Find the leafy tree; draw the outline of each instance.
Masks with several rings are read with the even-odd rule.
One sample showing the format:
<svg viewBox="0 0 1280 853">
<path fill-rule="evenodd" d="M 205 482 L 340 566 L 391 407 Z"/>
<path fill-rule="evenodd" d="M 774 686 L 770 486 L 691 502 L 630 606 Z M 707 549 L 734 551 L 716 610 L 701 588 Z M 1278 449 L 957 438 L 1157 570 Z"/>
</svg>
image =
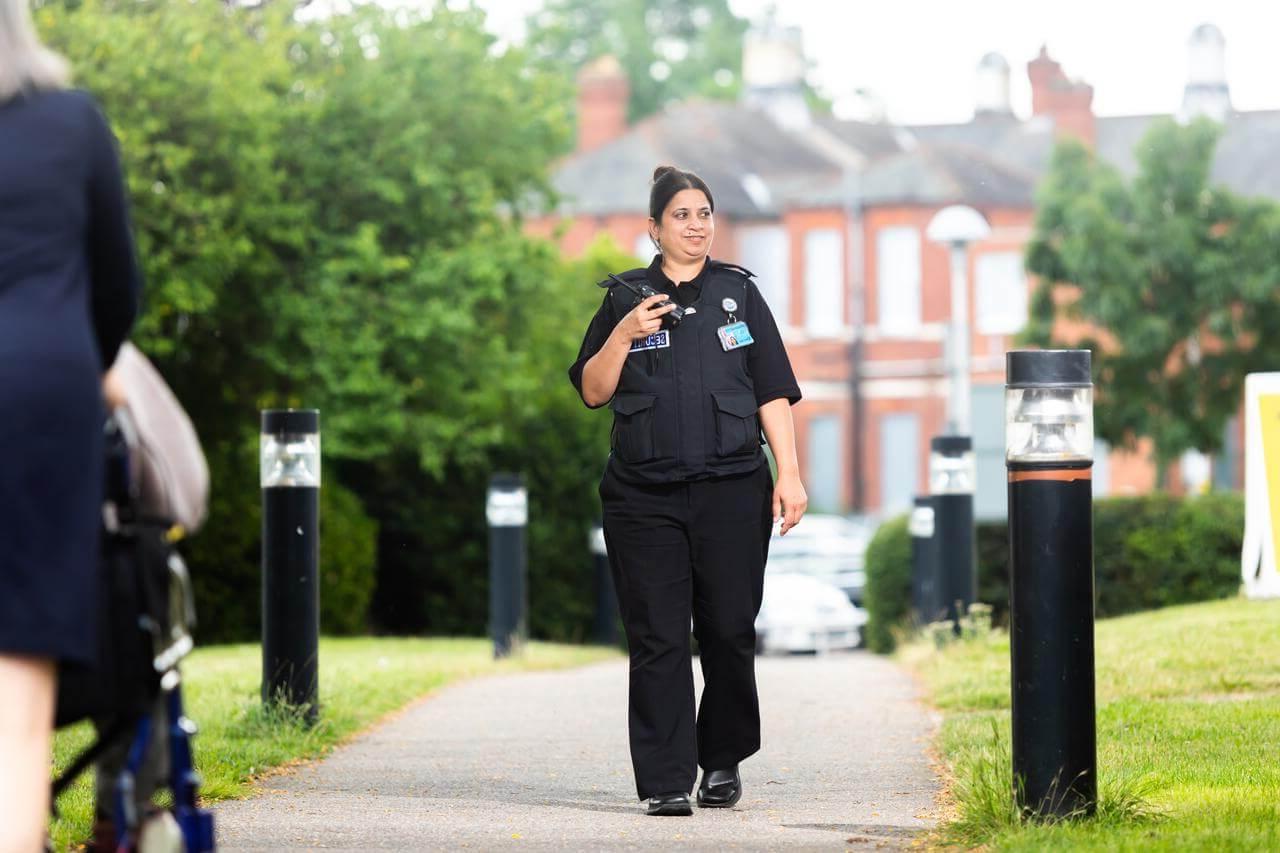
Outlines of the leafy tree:
<svg viewBox="0 0 1280 853">
<path fill-rule="evenodd" d="M 733 15 L 726 0 L 549 0 L 544 9 L 529 18 L 527 44 L 534 55 L 572 72 L 605 53 L 617 56 L 632 86 L 628 117 L 633 121 L 658 111 L 667 103 L 697 96 L 734 99 L 741 89 L 742 46 L 748 22 Z"/>
<path fill-rule="evenodd" d="M 310 27 L 290 49 L 296 63 L 294 89 L 308 107 L 288 136 L 308 140 L 287 152 L 292 188 L 308 205 L 304 277 L 295 287 L 273 287 L 264 299 L 276 325 L 277 348 L 263 357 L 288 382 L 280 388 L 281 401 L 300 394 L 326 409 L 326 448 L 336 456 L 380 466 L 405 454 L 427 473 L 439 474 L 451 460 L 471 465 L 497 444 L 519 438 L 502 430 L 508 386 L 524 381 L 524 354 L 543 343 L 522 333 L 530 314 L 551 309 L 549 288 L 558 258 L 548 245 L 522 236 L 518 212 L 526 198 L 547 193 L 546 166 L 566 137 L 565 90 L 548 76 L 527 74 L 519 51 L 496 55 L 479 11 L 450 12 L 442 3 L 423 19 L 369 5 Z"/>
<path fill-rule="evenodd" d="M 581 641 L 591 625 L 594 603 L 587 535 L 599 512 L 597 489 L 608 450 L 608 413 L 586 411 L 565 374 L 575 357 L 588 321 L 603 297 L 594 285 L 609 273 L 634 266 L 636 262 L 607 240 L 594 245 L 581 260 L 548 268 L 543 310 L 528 313 L 521 335 L 541 345 L 522 350 L 518 379 L 506 388 L 501 415 L 494 425 L 510 436 L 473 465 L 451 463 L 439 473 L 409 473 L 411 466 L 401 466 L 393 481 L 404 483 L 401 490 L 384 490 L 386 503 L 375 513 L 382 521 L 379 580 L 373 608 L 380 624 L 393 631 L 410 631 L 423 624 L 444 632 L 474 631 L 487 620 L 487 532 L 483 509 L 489 476 L 500 470 L 524 474 L 530 501 L 528 538 L 530 626 L 535 635 Z M 365 465 L 361 476 L 379 476 L 377 467 Z"/>
<path fill-rule="evenodd" d="M 1131 445 L 1139 437 L 1150 436 L 1162 471 L 1186 449 L 1218 450 L 1227 420 L 1238 409 L 1245 373 L 1276 365 L 1280 347 L 1280 206 L 1267 199 L 1242 197 L 1211 182 L 1211 167 L 1220 129 L 1205 119 L 1184 127 L 1168 120 L 1156 123 L 1138 147 L 1139 172 L 1130 183 L 1078 142 L 1060 142 L 1039 196 L 1035 234 L 1027 249 L 1027 268 L 1040 279 L 1025 340 L 1040 346 L 1080 346 L 1092 349 L 1097 400 L 1095 418 L 1097 434 L 1114 445 Z"/>
<path fill-rule="evenodd" d="M 282 405 L 320 407 L 325 449 L 323 580 L 335 590 L 322 596 L 351 613 L 326 619 L 326 630 L 359 630 L 365 601 L 375 593 L 374 621 L 399 630 L 479 633 L 485 625 L 483 486 L 496 466 L 528 471 L 537 504 L 530 527 L 535 630 L 560 638 L 578 636 L 590 588 L 578 589 L 575 573 L 588 562 L 586 532 L 603 441 L 563 377 L 597 293 L 545 243 L 522 235 L 521 210 L 547 192 L 546 166 L 568 138 L 567 90 L 559 77 L 534 70 L 519 51 L 497 52 L 477 10 L 454 11 L 441 1 L 420 14 L 365 5 L 343 14 L 301 23 L 288 5 L 87 0 L 40 7 L 37 20 L 47 40 L 70 57 L 82 84 L 100 100 L 121 141 L 148 294 L 137 335 L 195 419 L 210 462 L 214 488 L 210 521 L 188 550 L 203 614 L 201 639 L 250 638 L 256 632 L 259 524 L 256 461 L 258 409 Z M 376 538 L 378 587 L 368 562 Z"/>
</svg>

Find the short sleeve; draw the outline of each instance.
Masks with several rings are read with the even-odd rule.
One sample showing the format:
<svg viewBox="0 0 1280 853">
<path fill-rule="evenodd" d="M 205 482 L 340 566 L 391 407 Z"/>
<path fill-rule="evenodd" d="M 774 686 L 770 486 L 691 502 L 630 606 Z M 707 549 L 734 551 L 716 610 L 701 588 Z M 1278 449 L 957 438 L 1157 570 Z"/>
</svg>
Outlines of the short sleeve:
<svg viewBox="0 0 1280 853">
<path fill-rule="evenodd" d="M 576 360 L 568 369 L 569 379 L 582 398 L 582 375 L 586 364 L 604 345 L 616 324 L 608 292 L 606 292 L 604 300 L 592 319 L 585 334 Z M 599 406 L 588 406 L 588 408 L 599 408 Z"/>
<path fill-rule="evenodd" d="M 758 407 L 778 398 L 786 398 L 792 406 L 801 399 L 801 393 L 791 364 L 775 320 L 761 293 L 753 282 L 747 281 L 748 310 L 746 320 L 755 343 L 748 348 L 748 369 L 751 375 Z"/>
</svg>

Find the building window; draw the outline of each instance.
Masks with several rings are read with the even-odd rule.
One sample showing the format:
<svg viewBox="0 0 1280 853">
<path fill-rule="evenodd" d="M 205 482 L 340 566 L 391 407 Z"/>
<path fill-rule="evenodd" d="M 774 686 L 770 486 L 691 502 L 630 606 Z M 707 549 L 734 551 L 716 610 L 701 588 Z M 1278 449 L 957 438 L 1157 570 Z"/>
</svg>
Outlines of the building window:
<svg viewBox="0 0 1280 853">
<path fill-rule="evenodd" d="M 756 283 L 778 324 L 782 326 L 790 325 L 790 255 L 787 231 L 779 225 L 742 227 L 738 231 L 739 254 L 741 265 L 754 273 Z"/>
<path fill-rule="evenodd" d="M 845 468 L 843 459 L 840 429 L 840 419 L 838 415 L 819 415 L 809 419 L 808 475 L 806 485 L 811 509 L 820 512 L 838 512 L 841 507 L 841 485 Z"/>
<path fill-rule="evenodd" d="M 913 413 L 899 413 L 882 416 L 880 420 L 880 456 L 881 510 L 886 513 L 910 510 L 919 485 L 921 447 L 920 442 L 919 417 Z"/>
<path fill-rule="evenodd" d="M 633 255 L 638 258 L 647 266 L 652 260 L 656 252 L 654 245 L 647 231 L 636 237 L 633 247 Z"/>
<path fill-rule="evenodd" d="M 1028 294 L 1021 253 L 1016 252 L 1000 252 L 978 255 L 975 265 L 976 293 L 976 327 L 979 334 L 1000 335 L 1012 335 L 1021 332 L 1028 319 Z"/>
<path fill-rule="evenodd" d="M 844 301 L 842 297 L 844 286 L 841 235 L 837 229 L 814 229 L 805 234 L 805 328 L 814 337 L 837 337 L 844 329 Z"/>
<path fill-rule="evenodd" d="M 878 230 L 876 242 L 878 324 L 881 334 L 892 336 L 913 336 L 918 334 L 921 323 L 921 248 L 919 231 L 912 227 L 889 227 Z"/>
</svg>

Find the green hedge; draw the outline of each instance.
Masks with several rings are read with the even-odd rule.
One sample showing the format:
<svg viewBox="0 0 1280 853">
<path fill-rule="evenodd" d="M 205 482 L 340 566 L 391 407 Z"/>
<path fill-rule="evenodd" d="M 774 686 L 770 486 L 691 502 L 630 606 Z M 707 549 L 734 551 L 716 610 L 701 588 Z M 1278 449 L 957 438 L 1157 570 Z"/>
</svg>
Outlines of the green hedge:
<svg viewBox="0 0 1280 853">
<path fill-rule="evenodd" d="M 1243 496 L 1237 493 L 1215 493 L 1183 500 L 1163 493 L 1139 497 L 1098 499 L 1093 508 L 1096 613 L 1100 618 L 1170 605 L 1228 597 L 1238 592 L 1244 515 Z M 894 645 L 893 627 L 906 624 L 910 602 L 910 539 L 904 515 L 881 524 L 867 550 L 867 643 L 873 651 L 890 652 Z M 1007 526 L 1003 521 L 978 523 L 976 537 L 979 600 L 992 606 L 995 623 L 1007 623 L 1009 576 Z"/>
<path fill-rule="evenodd" d="M 892 629 L 906 621 L 910 604 L 911 588 L 911 547 L 907 516 L 903 515 L 889 520 L 880 525 L 868 546 L 865 557 L 866 577 L 864 591 L 864 605 L 868 612 L 868 621 L 864 629 L 864 637 L 867 647 L 872 651 L 886 653 L 893 650 L 895 642 Z"/>
</svg>

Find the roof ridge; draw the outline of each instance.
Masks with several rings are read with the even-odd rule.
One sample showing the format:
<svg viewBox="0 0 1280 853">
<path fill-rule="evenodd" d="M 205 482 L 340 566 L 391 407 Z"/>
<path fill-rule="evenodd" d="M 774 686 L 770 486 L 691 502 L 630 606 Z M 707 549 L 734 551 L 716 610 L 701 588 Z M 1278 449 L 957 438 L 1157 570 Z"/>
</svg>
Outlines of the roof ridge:
<svg viewBox="0 0 1280 853">
<path fill-rule="evenodd" d="M 999 171 L 1003 171 L 1008 175 L 1034 184 L 1038 177 L 1031 169 L 995 158 L 989 151 L 968 143 L 947 141 L 949 142 L 937 142 L 921 143 L 920 149 L 933 148 L 943 150 L 950 150 L 981 161 Z"/>
</svg>

